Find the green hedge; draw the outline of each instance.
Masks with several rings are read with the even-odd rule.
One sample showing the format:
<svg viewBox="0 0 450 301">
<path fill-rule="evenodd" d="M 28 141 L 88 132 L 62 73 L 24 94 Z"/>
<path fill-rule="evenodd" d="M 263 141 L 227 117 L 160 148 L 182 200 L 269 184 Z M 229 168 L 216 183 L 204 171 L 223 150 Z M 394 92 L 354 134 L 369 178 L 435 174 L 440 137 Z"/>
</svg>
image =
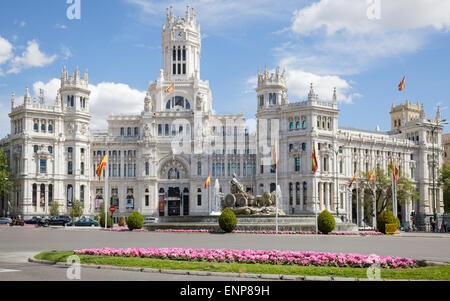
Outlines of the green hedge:
<svg viewBox="0 0 450 301">
<path fill-rule="evenodd" d="M 128 216 L 127 221 L 127 225 L 130 231 L 132 231 L 135 229 L 142 229 L 144 223 L 144 219 L 142 215 L 138 212 L 136 211 L 134 212 Z"/>
<path fill-rule="evenodd" d="M 235 214 L 231 209 L 227 207 L 223 211 L 218 220 L 219 221 L 219 225 L 222 230 L 228 233 L 230 233 L 236 228 L 237 224 L 237 219 Z"/>
<path fill-rule="evenodd" d="M 391 211 L 386 210 L 381 213 L 377 218 L 377 227 L 378 231 L 379 231 L 386 234 L 386 225 L 390 224 L 394 224 L 395 228 L 394 233 L 400 226 L 400 222 L 398 218 L 394 216 L 393 212 Z M 392 231 L 393 228 L 388 229 Z"/>
<path fill-rule="evenodd" d="M 323 234 L 327 234 L 333 231 L 336 225 L 334 217 L 331 214 L 331 213 L 326 210 L 325 210 L 319 214 L 318 219 L 318 228 Z"/>
</svg>

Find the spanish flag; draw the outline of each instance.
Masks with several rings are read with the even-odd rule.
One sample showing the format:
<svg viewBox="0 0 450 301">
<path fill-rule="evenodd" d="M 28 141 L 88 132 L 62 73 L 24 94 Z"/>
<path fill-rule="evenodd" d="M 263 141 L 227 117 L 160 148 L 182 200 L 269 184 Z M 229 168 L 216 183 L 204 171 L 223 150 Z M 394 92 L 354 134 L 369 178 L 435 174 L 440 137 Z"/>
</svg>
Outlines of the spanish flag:
<svg viewBox="0 0 450 301">
<path fill-rule="evenodd" d="M 392 173 L 393 180 L 395 180 L 395 170 L 394 168 L 392 156 L 390 158 L 390 163 L 389 168 L 391 169 Z"/>
<path fill-rule="evenodd" d="M 374 167 L 369 177 L 369 185 L 371 182 L 375 177 L 375 169 Z"/>
<path fill-rule="evenodd" d="M 207 189 L 210 184 L 210 177 L 209 175 L 205 183 L 205 189 Z"/>
<path fill-rule="evenodd" d="M 312 161 L 312 171 L 315 173 L 316 172 L 318 168 L 318 164 L 317 159 L 315 148 L 315 143 L 313 140 L 313 144 Z"/>
<path fill-rule="evenodd" d="M 100 176 L 99 177 L 99 179 L 100 181 L 104 170 L 106 169 L 107 161 L 108 157 L 107 159 L 107 154 L 105 154 L 105 155 L 99 164 L 97 168 L 96 175 Z"/>
<path fill-rule="evenodd" d="M 278 141 L 274 140 L 273 153 L 272 164 L 272 168 L 275 169 L 277 168 L 277 142 Z"/>
<path fill-rule="evenodd" d="M 394 179 L 396 183 L 398 182 L 398 178 L 399 170 L 397 165 L 396 164 L 395 169 Z"/>
<path fill-rule="evenodd" d="M 405 88 L 405 75 L 403 79 L 401 82 L 398 87 L 399 91 L 403 91 Z"/>
<path fill-rule="evenodd" d="M 174 93 L 174 84 L 171 84 L 168 88 L 163 91 L 166 93 Z"/>
<path fill-rule="evenodd" d="M 353 183 L 357 180 L 357 170 L 355 170 L 354 176 L 352 180 L 349 185 L 349 187 L 351 187 Z"/>
</svg>

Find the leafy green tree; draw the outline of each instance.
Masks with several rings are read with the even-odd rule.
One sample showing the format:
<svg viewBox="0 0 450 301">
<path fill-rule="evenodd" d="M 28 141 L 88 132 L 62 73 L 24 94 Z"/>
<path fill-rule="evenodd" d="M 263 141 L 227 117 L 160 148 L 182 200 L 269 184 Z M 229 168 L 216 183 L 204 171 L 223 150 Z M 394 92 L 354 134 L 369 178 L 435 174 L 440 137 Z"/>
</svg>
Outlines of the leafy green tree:
<svg viewBox="0 0 450 301">
<path fill-rule="evenodd" d="M 59 215 L 59 203 L 55 201 L 52 201 L 50 204 L 50 214 L 51 216 L 55 216 Z"/>
<path fill-rule="evenodd" d="M 444 195 L 444 210 L 446 213 L 450 213 L 450 165 L 444 163 L 442 167 L 439 171 L 439 175 L 438 184 L 443 189 Z"/>
<path fill-rule="evenodd" d="M 9 191 L 13 183 L 9 178 L 10 178 L 10 169 L 8 159 L 4 152 L 2 148 L 0 148 L 0 194 L 5 194 L 9 193 Z"/>
<path fill-rule="evenodd" d="M 70 209 L 70 214 L 72 218 L 73 223 L 72 223 L 74 226 L 75 222 L 74 218 L 80 217 L 83 215 L 84 209 L 84 204 L 79 201 L 80 200 L 74 200 Z"/>
<path fill-rule="evenodd" d="M 373 203 L 374 189 L 376 193 L 376 213 L 378 217 L 384 210 L 392 210 L 393 205 L 392 202 L 392 176 L 390 171 L 387 172 L 379 167 L 375 169 L 375 189 L 373 182 L 369 184 L 369 177 L 371 172 L 362 173 L 363 177 L 359 182 L 363 184 L 364 190 L 364 219 L 367 223 L 373 216 Z M 413 182 L 403 175 L 403 174 L 400 170 L 397 186 L 397 202 L 404 206 L 407 202 L 411 202 L 411 200 L 417 201 L 420 197 Z"/>
</svg>

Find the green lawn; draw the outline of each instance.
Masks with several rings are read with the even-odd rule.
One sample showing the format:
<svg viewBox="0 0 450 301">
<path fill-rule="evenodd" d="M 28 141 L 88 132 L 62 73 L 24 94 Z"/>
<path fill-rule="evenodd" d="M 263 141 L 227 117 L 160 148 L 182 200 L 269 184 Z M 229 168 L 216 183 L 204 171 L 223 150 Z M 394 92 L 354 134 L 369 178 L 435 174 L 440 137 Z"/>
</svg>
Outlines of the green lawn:
<svg viewBox="0 0 450 301">
<path fill-rule="evenodd" d="M 79 255 L 82 264 L 111 265 L 111 266 L 130 267 L 148 268 L 172 270 L 192 270 L 216 272 L 250 273 L 257 274 L 277 274 L 307 276 L 327 276 L 344 277 L 367 278 L 367 269 L 363 268 L 316 267 L 293 266 L 256 264 L 221 263 L 193 262 L 169 260 L 129 257 L 93 256 L 95 255 Z M 450 280 L 450 266 L 432 266 L 410 269 L 382 269 L 381 274 L 381 279 L 402 279 L 425 280 Z M 35 256 L 36 259 L 65 262 L 68 256 L 74 255 L 72 251 L 56 252 L 44 252 Z"/>
</svg>

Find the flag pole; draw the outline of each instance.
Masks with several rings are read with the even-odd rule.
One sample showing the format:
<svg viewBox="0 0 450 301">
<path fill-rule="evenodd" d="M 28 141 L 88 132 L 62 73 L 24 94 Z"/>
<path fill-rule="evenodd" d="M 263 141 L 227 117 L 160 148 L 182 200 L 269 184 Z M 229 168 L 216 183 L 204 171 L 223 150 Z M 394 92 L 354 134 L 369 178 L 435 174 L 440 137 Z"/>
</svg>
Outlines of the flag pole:
<svg viewBox="0 0 450 301">
<path fill-rule="evenodd" d="M 276 180 L 276 188 L 275 193 L 276 211 L 276 234 L 278 234 L 278 207 L 279 209 L 278 202 L 278 168 L 277 159 L 275 156 L 276 164 L 275 162 Z"/>
<path fill-rule="evenodd" d="M 374 177 L 374 181 L 373 198 L 374 196 L 373 203 L 373 227 L 375 231 L 376 229 L 376 225 L 377 215 L 376 217 L 377 210 L 376 193 L 376 177 Z"/>
<path fill-rule="evenodd" d="M 108 185 L 107 186 L 108 178 L 108 173 L 106 169 L 107 164 L 108 166 L 108 161 L 105 166 L 105 167 L 102 166 L 101 168 L 104 168 L 105 175 L 105 194 L 104 192 L 105 198 L 104 202 L 105 212 L 105 229 L 107 229 L 107 203 L 108 197 L 107 199 Z M 108 150 L 107 150 L 106 151 L 106 155 L 108 154 Z M 106 148 L 107 149 L 107 146 Z"/>
</svg>

